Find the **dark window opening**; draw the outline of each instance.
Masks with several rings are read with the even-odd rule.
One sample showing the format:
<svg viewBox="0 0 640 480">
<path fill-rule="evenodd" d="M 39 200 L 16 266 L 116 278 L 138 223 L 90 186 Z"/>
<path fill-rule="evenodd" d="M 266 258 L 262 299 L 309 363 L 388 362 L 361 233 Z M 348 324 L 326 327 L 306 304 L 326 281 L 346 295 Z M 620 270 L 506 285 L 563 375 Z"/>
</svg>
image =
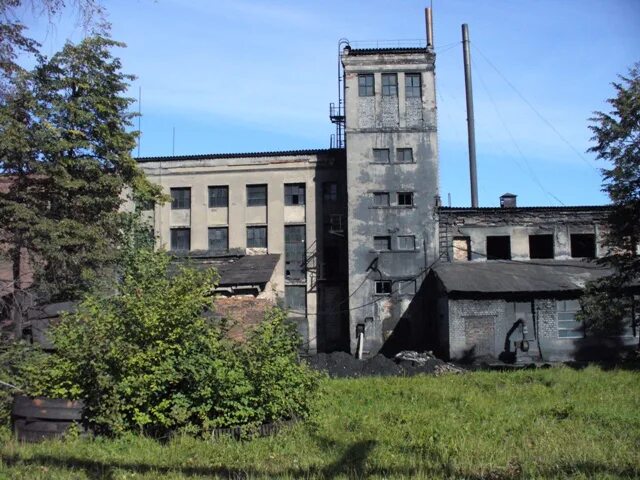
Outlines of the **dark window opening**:
<svg viewBox="0 0 640 480">
<path fill-rule="evenodd" d="M 291 225 L 285 227 L 285 278 L 288 280 L 304 280 L 306 271 L 306 252 L 305 229 L 305 225 Z"/>
<path fill-rule="evenodd" d="M 532 259 L 554 259 L 554 242 L 553 235 L 549 234 L 542 234 L 540 235 L 529 235 L 529 257 Z"/>
<path fill-rule="evenodd" d="M 505 260 L 511 259 L 510 240 L 510 236 L 487 236 L 486 241 L 486 248 L 487 260 L 507 259 Z"/>
<path fill-rule="evenodd" d="M 208 228 L 208 247 L 209 251 L 217 253 L 226 253 L 228 250 L 228 227 L 217 227 L 213 228 Z"/>
<path fill-rule="evenodd" d="M 374 249 L 380 251 L 387 251 L 391 249 L 391 237 L 389 236 L 374 236 Z"/>
<path fill-rule="evenodd" d="M 176 228 L 171 230 L 171 251 L 190 251 L 190 228 Z"/>
<path fill-rule="evenodd" d="M 374 86 L 374 74 L 359 74 L 358 77 L 358 86 L 359 96 L 364 97 L 370 96 L 374 96 L 375 91 Z"/>
<path fill-rule="evenodd" d="M 337 182 L 323 182 L 323 202 L 337 202 Z"/>
<path fill-rule="evenodd" d="M 247 227 L 247 248 L 267 248 L 267 226 L 254 226 L 252 227 Z"/>
<path fill-rule="evenodd" d="M 285 184 L 284 190 L 285 192 L 285 205 L 288 206 L 301 205 L 305 205 L 305 184 Z"/>
<path fill-rule="evenodd" d="M 397 96 L 398 85 L 397 84 L 397 73 L 388 73 L 386 74 L 382 74 L 382 96 Z"/>
<path fill-rule="evenodd" d="M 326 280 L 334 280 L 338 278 L 340 273 L 340 253 L 338 247 L 334 246 L 325 246 L 323 250 L 322 275 L 322 278 Z"/>
<path fill-rule="evenodd" d="M 188 186 L 184 188 L 171 188 L 171 201 L 172 199 L 171 207 L 173 210 L 182 209 L 190 209 L 191 199 L 191 195 L 190 197 L 191 190 Z"/>
<path fill-rule="evenodd" d="M 373 194 L 373 198 L 374 206 L 389 206 L 389 193 L 387 192 L 374 192 Z"/>
<path fill-rule="evenodd" d="M 397 195 L 397 202 L 398 206 L 412 206 L 413 204 L 413 192 L 398 192 Z"/>
<path fill-rule="evenodd" d="M 596 258 L 596 249 L 595 234 L 571 234 L 571 256 L 575 258 Z"/>
<path fill-rule="evenodd" d="M 416 97 L 421 97 L 421 77 L 420 73 L 405 73 L 405 95 L 407 98 Z"/>
<path fill-rule="evenodd" d="M 375 281 L 375 293 L 378 295 L 390 295 L 392 292 L 392 282 L 389 280 L 377 280 L 379 281 Z"/>
<path fill-rule="evenodd" d="M 267 185 L 247 185 L 247 206 L 266 206 L 267 202 Z"/>
<path fill-rule="evenodd" d="M 412 148 L 398 148 L 396 152 L 396 163 L 413 163 L 413 161 Z"/>
<path fill-rule="evenodd" d="M 208 203 L 210 208 L 228 207 L 228 186 L 210 186 L 208 190 Z"/>
<path fill-rule="evenodd" d="M 373 151 L 373 161 L 376 163 L 389 163 L 390 161 L 390 153 L 389 149 L 382 149 L 374 148 Z"/>
</svg>

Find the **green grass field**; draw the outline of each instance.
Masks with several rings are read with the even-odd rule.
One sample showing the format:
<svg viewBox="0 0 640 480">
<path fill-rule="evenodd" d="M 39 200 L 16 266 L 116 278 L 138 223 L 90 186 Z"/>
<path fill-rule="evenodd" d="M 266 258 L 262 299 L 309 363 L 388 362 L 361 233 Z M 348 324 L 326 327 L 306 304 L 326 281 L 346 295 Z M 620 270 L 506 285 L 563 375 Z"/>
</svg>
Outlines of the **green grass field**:
<svg viewBox="0 0 640 480">
<path fill-rule="evenodd" d="M 273 437 L 241 442 L 226 438 L 213 441 L 177 438 L 164 443 L 132 435 L 117 439 L 70 439 L 33 445 L 22 445 L 12 440 L 7 429 L 2 432 L 0 478 L 53 479 L 191 479 L 216 477 L 229 478 L 468 478 L 472 479 L 549 478 L 640 478 L 640 373 L 620 370 L 606 371 L 591 367 L 580 371 L 564 368 L 510 372 L 479 372 L 439 377 L 379 378 L 323 381 L 313 418 Z"/>
</svg>

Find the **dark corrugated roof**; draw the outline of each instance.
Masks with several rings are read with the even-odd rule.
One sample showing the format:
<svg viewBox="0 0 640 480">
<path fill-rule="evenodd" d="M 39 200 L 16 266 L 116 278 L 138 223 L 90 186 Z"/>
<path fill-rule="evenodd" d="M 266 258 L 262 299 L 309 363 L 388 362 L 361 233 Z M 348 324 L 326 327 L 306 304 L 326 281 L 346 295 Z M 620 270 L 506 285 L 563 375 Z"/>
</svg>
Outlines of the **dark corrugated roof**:
<svg viewBox="0 0 640 480">
<path fill-rule="evenodd" d="M 349 48 L 347 47 L 349 51 L 349 55 L 357 56 L 360 55 L 372 55 L 389 53 L 396 54 L 406 54 L 423 53 L 427 53 L 430 51 L 425 47 L 407 47 L 385 48 Z"/>
<path fill-rule="evenodd" d="M 589 205 L 581 206 L 535 206 L 513 207 L 445 207 L 443 206 L 439 207 L 439 211 L 443 213 L 452 212 L 452 213 L 459 212 L 480 212 L 478 213 L 484 212 L 491 213 L 495 212 L 508 213 L 524 212 L 529 211 L 542 211 L 546 210 L 553 211 L 592 211 L 590 210 L 603 211 L 610 210 L 614 207 L 611 205 Z"/>
<path fill-rule="evenodd" d="M 168 156 L 144 157 L 135 158 L 138 163 L 160 161 L 179 161 L 196 160 L 219 159 L 233 158 L 256 157 L 292 156 L 305 155 L 310 155 L 335 152 L 344 152 L 344 149 L 309 149 L 305 150 L 274 151 L 266 152 L 229 153 L 202 154 L 194 155 Z"/>
<path fill-rule="evenodd" d="M 444 286 L 448 293 L 520 293 L 543 292 L 569 292 L 582 290 L 587 282 L 612 273 L 612 270 L 598 265 L 594 262 L 586 261 L 502 261 L 479 261 L 444 263 L 435 264 L 432 269 Z"/>
<path fill-rule="evenodd" d="M 271 278 L 275 267 L 280 257 L 280 254 L 267 254 L 265 255 L 248 255 L 231 262 L 225 263 L 218 267 L 218 272 L 220 276 L 219 286 L 238 285 L 251 285 L 267 283 Z"/>
</svg>

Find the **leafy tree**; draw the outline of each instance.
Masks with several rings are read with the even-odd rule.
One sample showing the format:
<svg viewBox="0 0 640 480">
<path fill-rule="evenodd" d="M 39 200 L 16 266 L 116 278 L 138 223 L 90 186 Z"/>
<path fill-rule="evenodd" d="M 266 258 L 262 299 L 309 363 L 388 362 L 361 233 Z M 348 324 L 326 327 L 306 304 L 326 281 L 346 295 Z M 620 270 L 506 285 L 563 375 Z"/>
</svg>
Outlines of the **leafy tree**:
<svg viewBox="0 0 640 480">
<path fill-rule="evenodd" d="M 28 251 L 30 266 L 35 271 L 37 284 L 48 298 L 74 298 L 87 289 L 101 269 L 116 262 L 120 253 L 118 248 L 126 241 L 127 227 L 132 225 L 131 215 L 122 210 L 127 190 L 133 200 L 157 200 L 161 191 L 147 181 L 130 154 L 135 145 L 137 132 L 131 131 L 133 114 L 128 110 L 133 100 L 123 96 L 132 77 L 122 73 L 120 60 L 111 56 L 111 49 L 123 45 L 104 37 L 88 37 L 77 45 L 68 44 L 49 60 L 43 58 L 32 72 L 23 72 L 17 78 L 15 90 L 0 101 L 0 171 L 9 179 L 7 191 L 0 193 L 0 216 L 4 219 L 2 233 L 18 288 L 24 275 L 24 251 Z"/>
<path fill-rule="evenodd" d="M 629 316 L 631 299 L 628 289 L 629 283 L 640 279 L 640 258 L 637 253 L 640 239 L 640 62 L 631 68 L 627 76 L 620 76 L 620 81 L 613 83 L 617 96 L 606 100 L 613 107 L 609 113 L 595 112 L 590 128 L 594 135 L 592 139 L 597 143 L 588 150 L 597 155 L 598 159 L 609 162 L 612 167 L 603 169 L 603 190 L 608 193 L 614 208 L 608 219 L 609 229 L 606 240 L 611 249 L 609 254 L 601 261 L 614 268 L 614 274 L 589 285 L 581 302 L 583 312 L 582 317 L 591 329 L 600 333 L 620 333 L 624 319 Z"/>
</svg>

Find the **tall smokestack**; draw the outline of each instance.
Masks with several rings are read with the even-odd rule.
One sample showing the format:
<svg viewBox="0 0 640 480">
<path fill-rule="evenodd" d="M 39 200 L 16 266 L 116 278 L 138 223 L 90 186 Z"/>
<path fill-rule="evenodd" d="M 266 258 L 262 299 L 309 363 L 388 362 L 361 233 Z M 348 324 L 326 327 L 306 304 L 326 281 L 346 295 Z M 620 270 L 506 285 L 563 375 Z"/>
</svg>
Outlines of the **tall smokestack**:
<svg viewBox="0 0 640 480">
<path fill-rule="evenodd" d="M 468 25 L 463 23 L 462 28 L 462 35 L 464 66 L 465 78 L 466 100 L 467 112 L 468 134 L 469 165 L 470 169 L 471 205 L 474 209 L 478 207 L 477 177 L 476 158 L 475 133 L 474 121 L 473 100 L 471 70 L 470 47 Z"/>
<path fill-rule="evenodd" d="M 425 22 L 426 26 L 427 48 L 433 48 L 433 27 L 432 8 L 425 8 Z"/>
</svg>

